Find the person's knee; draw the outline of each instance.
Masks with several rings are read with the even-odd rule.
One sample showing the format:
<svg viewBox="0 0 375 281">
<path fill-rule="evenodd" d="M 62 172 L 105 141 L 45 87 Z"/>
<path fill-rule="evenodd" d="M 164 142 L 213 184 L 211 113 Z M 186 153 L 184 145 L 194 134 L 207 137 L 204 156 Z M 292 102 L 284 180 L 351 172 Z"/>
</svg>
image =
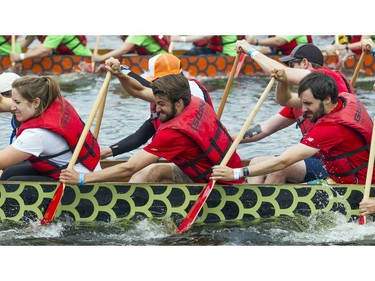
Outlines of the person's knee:
<svg viewBox="0 0 375 281">
<path fill-rule="evenodd" d="M 153 165 L 148 172 L 148 173 L 146 176 L 146 181 L 149 182 L 162 182 L 171 181 L 172 179 L 172 171 L 170 166 L 168 165 Z"/>
</svg>

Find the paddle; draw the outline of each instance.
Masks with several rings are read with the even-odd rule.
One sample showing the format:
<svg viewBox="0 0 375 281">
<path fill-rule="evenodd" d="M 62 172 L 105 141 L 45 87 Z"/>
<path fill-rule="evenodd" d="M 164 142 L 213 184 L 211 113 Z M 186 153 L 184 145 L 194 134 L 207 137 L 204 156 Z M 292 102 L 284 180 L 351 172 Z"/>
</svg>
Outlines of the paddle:
<svg viewBox="0 0 375 281">
<path fill-rule="evenodd" d="M 226 85 L 222 99 L 220 103 L 219 108 L 217 113 L 218 119 L 220 119 L 223 112 L 224 106 L 225 104 L 230 90 L 237 67 L 239 61 L 240 55 L 238 52 L 236 57 L 232 68 Z"/>
<path fill-rule="evenodd" d="M 374 164 L 375 152 L 375 125 L 373 127 L 371 142 L 370 147 L 369 159 L 367 172 L 363 199 L 367 199 L 369 198 L 371 185 L 373 173 Z M 359 219 L 359 224 L 362 225 L 366 223 L 366 216 L 360 216 Z M 373 124 L 375 124 L 375 117 L 374 116 Z"/>
<path fill-rule="evenodd" d="M 245 53 L 242 52 L 239 59 L 238 65 L 235 72 L 234 78 L 236 78 L 238 75 L 240 71 L 241 70 L 246 56 Z"/>
<path fill-rule="evenodd" d="M 242 139 L 254 118 L 264 101 L 266 97 L 270 91 L 275 81 L 275 77 L 272 77 L 266 88 L 248 117 L 241 130 L 230 147 L 228 151 L 220 164 L 221 166 L 226 165 L 234 152 L 236 148 Z M 212 179 L 204 188 L 200 194 L 197 200 L 192 207 L 186 217 L 179 226 L 177 234 L 180 234 L 190 228 L 207 199 L 216 181 Z"/>
<path fill-rule="evenodd" d="M 366 53 L 363 51 L 361 54 L 360 58 L 355 69 L 354 73 L 350 82 L 353 87 L 354 87 L 357 78 L 360 70 Z M 371 50 L 371 46 L 370 45 L 366 45 L 366 49 L 369 51 Z"/>
<path fill-rule="evenodd" d="M 108 82 L 105 86 L 105 89 L 103 89 L 104 93 L 101 104 L 99 109 L 98 114 L 96 121 L 95 130 L 94 128 L 93 136 L 97 139 L 98 139 L 99 133 L 104 112 L 105 105 L 106 101 L 106 97 L 108 92 L 109 83 Z"/>
<path fill-rule="evenodd" d="M 97 55 L 99 46 L 100 39 L 100 35 L 97 35 L 96 39 L 96 43 L 95 48 L 93 54 L 96 55 Z M 95 67 L 95 63 L 93 60 L 91 63 L 91 69 L 92 73 L 94 73 Z"/>
<path fill-rule="evenodd" d="M 90 114 L 87 122 L 84 127 L 83 131 L 75 148 L 74 152 L 70 161 L 68 165 L 68 169 L 73 168 L 86 138 L 94 119 L 99 107 L 102 102 L 103 98 L 104 97 L 110 81 L 111 76 L 111 72 L 108 71 L 106 77 L 100 90 L 97 98 Z M 61 200 L 65 187 L 64 183 L 60 182 L 60 183 L 47 209 L 41 222 L 43 224 L 50 222 L 53 218 L 56 212 L 58 206 Z"/>
</svg>

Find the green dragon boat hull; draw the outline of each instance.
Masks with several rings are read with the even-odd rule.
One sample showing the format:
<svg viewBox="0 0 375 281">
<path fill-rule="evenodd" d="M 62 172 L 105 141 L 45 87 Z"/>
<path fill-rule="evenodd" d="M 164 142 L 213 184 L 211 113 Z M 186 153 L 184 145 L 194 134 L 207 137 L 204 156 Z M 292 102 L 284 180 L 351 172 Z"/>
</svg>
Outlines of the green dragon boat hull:
<svg viewBox="0 0 375 281">
<path fill-rule="evenodd" d="M 198 216 L 197 223 L 213 223 L 264 218 L 301 215 L 308 216 L 321 212 L 339 212 L 345 215 L 348 221 L 358 218 L 358 206 L 363 197 L 363 185 L 298 185 L 253 185 L 245 184 L 235 186 L 215 185 L 207 201 Z M 60 205 L 57 210 L 55 220 L 70 218 L 77 222 L 99 221 L 138 220 L 146 218 L 163 219 L 172 219 L 179 224 L 185 217 L 205 185 L 201 184 L 141 184 L 119 183 L 98 183 L 79 187 L 75 185 L 67 185 Z M 31 221 L 41 220 L 59 183 L 3 182 L 0 186 L 0 220 Z"/>
</svg>

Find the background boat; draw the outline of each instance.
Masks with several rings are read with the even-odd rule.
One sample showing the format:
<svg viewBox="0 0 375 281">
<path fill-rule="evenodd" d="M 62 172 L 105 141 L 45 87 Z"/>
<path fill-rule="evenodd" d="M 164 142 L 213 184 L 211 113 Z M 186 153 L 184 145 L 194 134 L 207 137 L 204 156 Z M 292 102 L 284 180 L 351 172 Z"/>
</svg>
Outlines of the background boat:
<svg viewBox="0 0 375 281">
<path fill-rule="evenodd" d="M 32 73 L 50 75 L 58 75 L 79 72 L 91 72 L 91 58 L 87 57 L 66 55 L 52 55 L 42 58 L 26 59 L 21 62 L 16 64 L 16 72 L 20 74 L 25 74 Z M 180 58 L 185 72 L 192 77 L 213 77 L 228 76 L 234 63 L 234 57 L 214 55 L 194 56 L 187 56 L 183 55 L 183 51 L 175 51 L 176 55 Z M 127 55 L 121 57 L 121 63 L 130 67 L 132 71 L 138 74 L 143 74 L 148 68 L 148 61 L 150 56 Z M 246 76 L 256 75 L 254 76 L 266 75 L 261 68 L 255 61 L 248 56 L 246 56 L 243 66 L 238 75 L 241 76 L 248 75 Z M 361 70 L 362 75 L 372 76 L 375 72 L 375 61 L 372 55 L 365 56 Z M 360 55 L 351 56 L 340 65 L 342 71 L 350 73 L 353 72 L 357 65 Z M 337 56 L 324 56 L 324 62 L 325 66 L 332 68 L 336 67 L 339 62 Z M 7 71 L 11 66 L 11 62 L 8 56 L 0 56 L 0 72 Z M 97 64 L 95 72 L 100 73 L 106 73 L 103 64 Z M 269 56 L 278 61 L 280 56 Z M 100 52 L 106 52 L 111 50 L 103 50 Z"/>
</svg>

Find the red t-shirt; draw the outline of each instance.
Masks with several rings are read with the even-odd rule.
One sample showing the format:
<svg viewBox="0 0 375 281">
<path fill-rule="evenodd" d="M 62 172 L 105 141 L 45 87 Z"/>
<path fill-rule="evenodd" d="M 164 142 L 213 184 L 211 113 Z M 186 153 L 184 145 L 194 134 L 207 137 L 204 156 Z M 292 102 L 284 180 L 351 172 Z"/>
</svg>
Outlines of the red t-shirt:
<svg viewBox="0 0 375 281">
<path fill-rule="evenodd" d="M 171 129 L 164 129 L 157 132 L 151 142 L 143 149 L 147 152 L 158 156 L 164 158 L 169 161 L 172 162 L 178 166 L 183 163 L 196 159 L 201 156 L 203 152 L 197 145 L 194 141 L 181 132 L 177 130 Z M 206 157 L 200 161 L 196 163 L 196 165 L 200 171 L 206 171 L 211 169 L 213 165 L 209 159 Z M 234 168 L 239 168 L 242 166 L 234 165 L 233 162 L 233 155 L 226 166 Z M 218 181 L 218 183 L 231 184 L 231 182 Z M 243 179 L 240 180 L 243 182 Z"/>
</svg>

